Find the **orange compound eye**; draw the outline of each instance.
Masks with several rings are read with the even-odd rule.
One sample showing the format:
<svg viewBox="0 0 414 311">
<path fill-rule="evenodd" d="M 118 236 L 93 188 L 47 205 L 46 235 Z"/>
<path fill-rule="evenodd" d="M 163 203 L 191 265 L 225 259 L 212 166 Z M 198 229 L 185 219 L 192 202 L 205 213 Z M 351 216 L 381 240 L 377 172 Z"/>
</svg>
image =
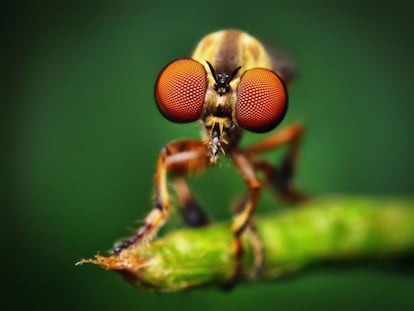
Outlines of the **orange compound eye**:
<svg viewBox="0 0 414 311">
<path fill-rule="evenodd" d="M 167 65 L 160 73 L 156 82 L 155 89 L 155 96 L 158 108 L 165 118 L 171 121 L 179 123 L 191 122 L 197 120 L 200 116 L 202 112 L 207 88 L 207 74 L 203 65 L 196 61 L 191 59 L 178 59 Z"/>
<path fill-rule="evenodd" d="M 244 72 L 240 79 L 237 90 L 237 99 L 235 109 L 237 123 L 244 129 L 254 132 L 266 132 L 272 129 L 282 121 L 287 109 L 287 93 L 284 84 L 277 74 L 270 70 L 262 68 L 255 68 Z"/>
</svg>

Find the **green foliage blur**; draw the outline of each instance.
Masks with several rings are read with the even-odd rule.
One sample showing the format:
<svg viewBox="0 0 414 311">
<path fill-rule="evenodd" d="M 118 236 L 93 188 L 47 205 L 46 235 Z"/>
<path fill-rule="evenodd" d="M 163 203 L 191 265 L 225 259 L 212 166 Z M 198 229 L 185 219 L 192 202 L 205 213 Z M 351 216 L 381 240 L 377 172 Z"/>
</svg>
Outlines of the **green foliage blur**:
<svg viewBox="0 0 414 311">
<path fill-rule="evenodd" d="M 5 4 L 0 14 L 3 31 L 2 50 L 2 133 L 6 140 L 2 152 L 5 164 L 2 203 L 2 304 L 7 306 L 6 310 L 186 310 L 250 310 L 256 308 L 284 310 L 305 309 L 366 310 L 413 309 L 414 274 L 385 271 L 364 265 L 349 268 L 320 267 L 294 278 L 235 288 L 231 293 L 212 288 L 183 293 L 161 295 L 136 290 L 116 275 L 90 266 L 74 267 L 78 260 L 110 249 L 117 238 L 128 235 L 151 208 L 153 174 L 157 155 L 163 145 L 176 138 L 199 137 L 198 124 L 177 125 L 164 120 L 154 105 L 153 86 L 159 70 L 171 60 L 189 55 L 200 38 L 206 34 L 224 28 L 240 28 L 267 43 L 290 53 L 297 62 L 299 70 L 298 80 L 290 86 L 290 107 L 283 126 L 295 121 L 303 122 L 307 130 L 297 178 L 298 184 L 312 194 L 344 193 L 404 197 L 414 195 L 413 158 L 413 58 L 412 7 L 401 0 L 386 4 L 378 1 L 218 1 L 24 1 Z M 230 203 L 244 192 L 244 184 L 230 163 L 225 161 L 219 167 L 189 179 L 194 192 L 215 220 L 229 220 L 231 215 Z M 277 209 L 278 204 L 269 193 L 264 193 L 257 213 Z M 173 217 L 167 229 L 182 225 L 179 217 Z M 247 134 L 246 143 L 260 139 L 263 135 Z"/>
</svg>

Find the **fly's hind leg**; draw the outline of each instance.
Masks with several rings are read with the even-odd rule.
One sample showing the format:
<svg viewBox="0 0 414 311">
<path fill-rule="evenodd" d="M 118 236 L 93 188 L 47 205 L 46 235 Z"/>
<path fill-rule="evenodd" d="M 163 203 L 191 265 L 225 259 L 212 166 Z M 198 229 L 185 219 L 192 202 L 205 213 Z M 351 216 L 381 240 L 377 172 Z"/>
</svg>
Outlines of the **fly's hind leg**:
<svg viewBox="0 0 414 311">
<path fill-rule="evenodd" d="M 113 249 L 113 254 L 119 254 L 122 250 L 126 249 L 143 241 L 148 241 L 152 239 L 170 216 L 169 199 L 169 195 L 167 187 L 167 173 L 170 172 L 176 175 L 184 175 L 202 169 L 210 163 L 207 155 L 205 151 L 205 147 L 202 142 L 193 140 L 184 140 L 171 143 L 162 149 L 158 157 L 155 178 L 155 207 L 148 215 L 145 219 L 144 224 L 132 236 L 120 243 L 115 245 Z"/>
<path fill-rule="evenodd" d="M 281 130 L 259 142 L 243 150 L 252 155 L 252 161 L 256 169 L 263 172 L 266 178 L 266 182 L 285 200 L 291 202 L 300 202 L 306 199 L 307 197 L 304 193 L 296 189 L 293 183 L 293 178 L 297 162 L 301 142 L 303 134 L 303 127 L 299 124 L 294 124 Z M 278 166 L 271 165 L 266 161 L 254 156 L 256 154 L 273 150 L 284 145 L 288 145 L 288 149 L 281 162 Z"/>
<path fill-rule="evenodd" d="M 195 198 L 191 194 L 191 192 L 183 176 L 175 176 L 173 180 L 173 186 L 175 190 L 178 199 L 180 203 L 180 211 L 185 222 L 191 227 L 200 227 L 205 225 L 209 223 L 209 219 L 207 215 L 203 210 Z"/>
</svg>

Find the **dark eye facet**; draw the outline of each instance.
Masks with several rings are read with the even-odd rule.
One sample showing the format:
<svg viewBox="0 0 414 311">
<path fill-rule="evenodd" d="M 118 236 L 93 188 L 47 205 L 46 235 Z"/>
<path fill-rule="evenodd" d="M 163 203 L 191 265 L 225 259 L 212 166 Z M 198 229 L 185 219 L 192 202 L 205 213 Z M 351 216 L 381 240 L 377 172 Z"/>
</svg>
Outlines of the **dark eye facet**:
<svg viewBox="0 0 414 311">
<path fill-rule="evenodd" d="M 160 73 L 156 82 L 155 89 L 155 96 L 158 108 L 165 118 L 173 122 L 182 123 L 191 122 L 197 120 L 201 115 L 203 109 L 207 85 L 207 74 L 203 65 L 192 59 L 178 59 L 167 65 Z"/>
<path fill-rule="evenodd" d="M 282 81 L 277 74 L 270 70 L 263 68 L 255 68 L 245 71 L 240 79 L 237 90 L 237 98 L 235 110 L 237 123 L 244 129 L 254 132 L 265 132 L 269 131 L 278 125 L 282 120 L 286 112 L 288 99 L 286 89 Z"/>
</svg>

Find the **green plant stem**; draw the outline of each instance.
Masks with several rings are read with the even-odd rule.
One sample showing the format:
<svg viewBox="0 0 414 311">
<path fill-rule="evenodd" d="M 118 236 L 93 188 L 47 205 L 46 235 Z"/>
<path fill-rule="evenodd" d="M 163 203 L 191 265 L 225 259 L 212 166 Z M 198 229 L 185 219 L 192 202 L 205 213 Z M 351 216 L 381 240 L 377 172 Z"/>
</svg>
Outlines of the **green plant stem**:
<svg viewBox="0 0 414 311">
<path fill-rule="evenodd" d="M 343 197 L 332 197 L 310 201 L 296 208 L 262 217 L 257 217 L 255 223 L 264 248 L 264 262 L 256 281 L 288 275 L 314 263 L 330 261 L 338 262 L 345 261 L 355 261 L 378 258 L 399 256 L 414 251 L 414 201 L 384 200 L 373 198 Z M 219 223 L 200 229 L 186 229 L 170 232 L 164 237 L 123 252 L 118 256 L 103 257 L 98 255 L 96 259 L 83 261 L 97 264 L 111 270 L 117 270 L 135 285 L 158 291 L 177 291 L 204 285 L 222 285 L 231 277 L 234 267 L 234 259 L 231 252 L 232 237 L 228 223 Z M 245 251 L 243 259 L 243 281 L 250 281 L 249 274 L 253 266 L 255 256 L 250 240 L 245 233 L 244 238 Z"/>
</svg>

